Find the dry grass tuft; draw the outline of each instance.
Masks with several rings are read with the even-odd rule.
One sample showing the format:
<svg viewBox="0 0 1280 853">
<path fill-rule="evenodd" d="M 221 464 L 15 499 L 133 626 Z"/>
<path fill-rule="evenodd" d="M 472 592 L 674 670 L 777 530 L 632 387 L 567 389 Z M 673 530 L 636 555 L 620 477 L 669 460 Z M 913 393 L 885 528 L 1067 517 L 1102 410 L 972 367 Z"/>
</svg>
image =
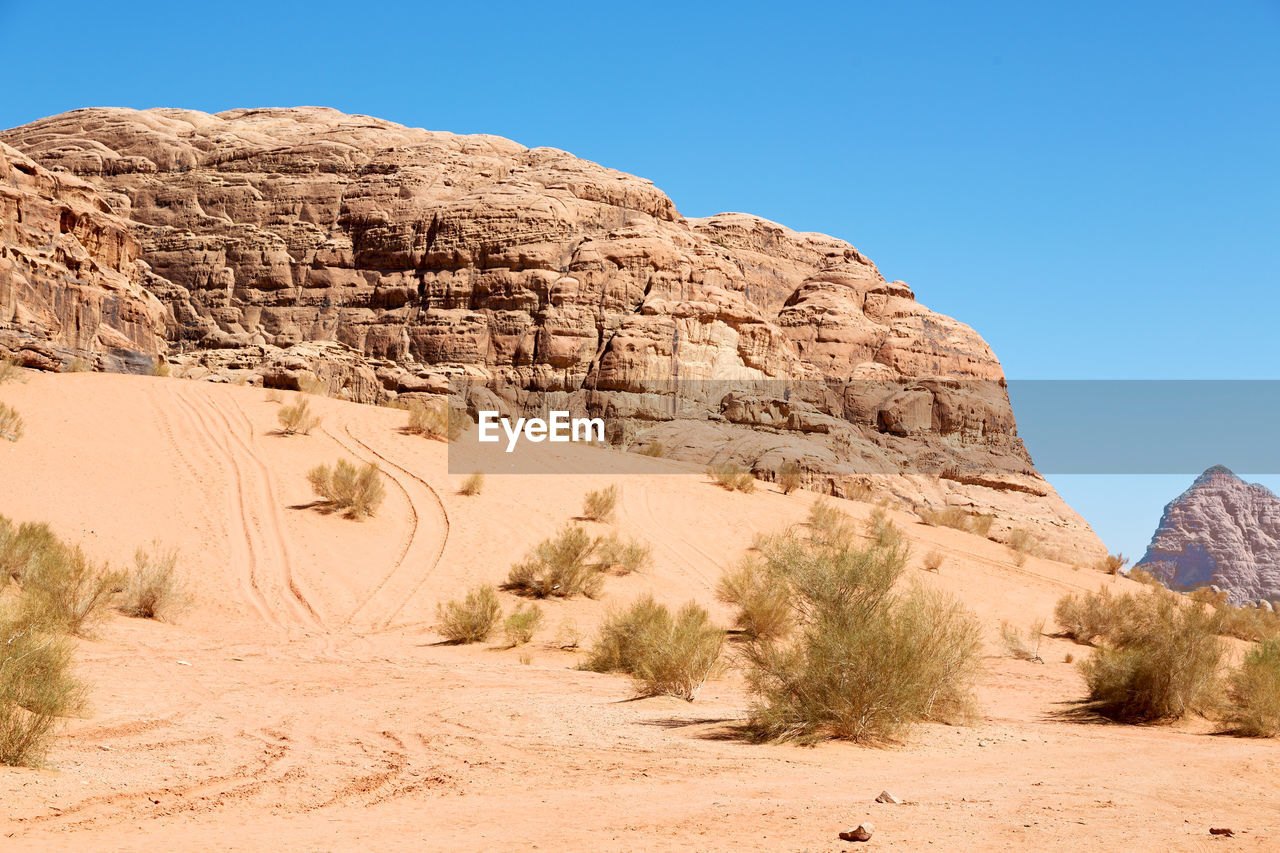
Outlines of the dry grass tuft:
<svg viewBox="0 0 1280 853">
<path fill-rule="evenodd" d="M 542 609 L 536 604 L 522 605 L 506 617 L 503 624 L 504 632 L 509 646 L 514 647 L 529 643 L 542 624 L 544 617 Z"/>
<path fill-rule="evenodd" d="M 970 529 L 970 515 L 963 510 L 955 507 L 950 507 L 943 509 L 935 509 L 928 507 L 923 507 L 917 510 L 917 514 L 923 523 L 930 526 L 943 526 L 965 531 Z"/>
<path fill-rule="evenodd" d="M 615 484 L 604 489 L 589 492 L 584 498 L 583 517 L 590 520 L 605 523 L 613 520 L 620 492 L 619 487 Z"/>
<path fill-rule="evenodd" d="M 693 701 L 706 681 L 716 670 L 724 640 L 724 631 L 711 623 L 708 613 L 694 602 L 687 603 L 673 616 L 666 606 L 647 596 L 634 603 L 628 610 L 613 616 L 606 622 L 583 668 L 599 672 L 619 671 L 631 674 L 639 696 L 669 695 Z"/>
<path fill-rule="evenodd" d="M 1110 575 L 1117 575 L 1129 561 L 1123 554 L 1118 553 L 1116 554 L 1109 554 L 1100 560 L 1095 566 L 1098 570 Z"/>
<path fill-rule="evenodd" d="M 647 444 L 645 447 L 637 452 L 641 455 L 656 458 L 664 458 L 666 453 L 663 443 L 654 441 Z"/>
<path fill-rule="evenodd" d="M 780 489 L 784 495 L 789 495 L 803 484 L 803 473 L 801 468 L 795 461 L 788 461 L 782 465 L 779 471 L 777 481 Z"/>
<path fill-rule="evenodd" d="M 994 521 L 994 516 L 989 514 L 983 514 L 979 513 L 971 516 L 969 520 L 969 529 L 974 533 L 983 537 L 989 537 L 991 528 Z"/>
<path fill-rule="evenodd" d="M 652 564 L 652 547 L 636 539 L 624 540 L 615 534 L 599 539 L 596 544 L 596 555 L 597 563 L 601 570 L 614 570 L 621 574 L 646 571 Z"/>
<path fill-rule="evenodd" d="M 125 578 L 121 599 L 117 600 L 116 606 L 122 613 L 135 618 L 162 619 L 169 618 L 186 605 L 186 595 L 180 585 L 177 575 L 178 551 L 154 543 L 150 551 L 141 548 L 136 551 L 134 568 Z"/>
<path fill-rule="evenodd" d="M 0 764 L 11 766 L 39 766 L 45 759 L 57 726 L 63 718 L 73 715 L 83 708 L 85 689 L 72 675 L 72 647 L 70 643 L 27 622 L 12 612 L 12 606 L 0 610 Z"/>
<path fill-rule="evenodd" d="M 23 371 L 19 364 L 11 358 L 0 358 L 0 384 L 21 379 L 23 376 Z"/>
<path fill-rule="evenodd" d="M 344 511 L 345 517 L 357 520 L 374 515 L 386 495 L 378 465 L 371 463 L 359 467 L 342 458 L 332 469 L 326 465 L 317 466 L 309 471 L 307 476 L 314 493 L 321 499 L 323 508 L 329 511 Z"/>
<path fill-rule="evenodd" d="M 1280 733 L 1280 639 L 1273 638 L 1250 650 L 1240 665 L 1229 677 L 1229 694 L 1232 704 L 1228 717 L 1238 735 L 1253 737 L 1273 737 Z"/>
<path fill-rule="evenodd" d="M 601 592 L 604 579 L 595 556 L 597 542 L 579 525 L 567 525 L 556 536 L 537 545 L 524 560 L 511 566 L 505 588 L 535 598 L 585 596 L 593 599 Z"/>
<path fill-rule="evenodd" d="M 923 559 L 923 568 L 927 571 L 938 573 L 944 560 L 943 555 L 935 549 L 927 553 Z"/>
<path fill-rule="evenodd" d="M 471 421 L 466 415 L 450 406 L 447 400 L 429 403 L 414 399 L 408 403 L 408 422 L 405 429 L 409 433 L 447 442 L 456 440 L 471 426 Z"/>
<path fill-rule="evenodd" d="M 715 483 L 726 490 L 750 493 L 754 491 L 755 479 L 751 472 L 733 462 L 727 462 L 708 468 L 708 474 Z"/>
<path fill-rule="evenodd" d="M 1014 627 L 1007 622 L 1001 623 L 1001 638 L 1007 652 L 1013 657 L 1024 660 L 1043 663 L 1039 651 L 1044 630 L 1045 620 L 1041 619 L 1033 623 L 1025 634 L 1021 630 Z"/>
<path fill-rule="evenodd" d="M 309 402 L 304 396 L 299 396 L 292 405 L 284 406 L 276 413 L 281 427 L 280 433 L 284 435 L 309 434 L 311 430 L 320 425 L 321 418 L 311 412 Z"/>
<path fill-rule="evenodd" d="M 751 639 L 774 640 L 787 636 L 794 627 L 795 618 L 789 597 L 790 589 L 787 584 L 768 571 L 767 566 L 762 560 L 749 558 L 721 577 L 716 590 L 717 599 L 738 609 L 733 625 Z"/>
<path fill-rule="evenodd" d="M 0 437 L 16 443 L 23 435 L 25 426 L 22 418 L 16 410 L 4 403 L 0 403 Z"/>
<path fill-rule="evenodd" d="M 298 389 L 301 393 L 322 397 L 330 397 L 331 390 L 328 382 L 313 374 L 308 373 L 303 375 L 297 381 Z"/>
<path fill-rule="evenodd" d="M 495 628 L 501 617 L 501 606 L 493 586 L 479 586 L 467 593 L 463 601 L 452 601 L 438 606 L 438 614 L 441 621 L 440 631 L 449 643 L 467 644 L 486 640 Z"/>
<path fill-rule="evenodd" d="M 476 496 L 480 494 L 484 486 L 485 476 L 483 472 L 476 471 L 472 474 L 464 481 L 459 490 L 459 494 L 466 496 Z"/>
</svg>

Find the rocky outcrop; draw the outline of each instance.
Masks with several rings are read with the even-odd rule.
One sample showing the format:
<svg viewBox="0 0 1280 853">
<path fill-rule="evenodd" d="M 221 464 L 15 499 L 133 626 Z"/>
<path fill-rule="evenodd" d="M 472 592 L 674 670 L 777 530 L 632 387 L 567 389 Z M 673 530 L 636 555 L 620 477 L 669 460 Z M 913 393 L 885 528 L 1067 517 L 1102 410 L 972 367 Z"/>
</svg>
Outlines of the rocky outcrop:
<svg viewBox="0 0 1280 853">
<path fill-rule="evenodd" d="M 108 369 L 142 368 L 166 349 L 165 308 L 144 286 L 150 276 L 148 265 L 140 260 L 140 247 L 127 222 L 114 214 L 91 184 L 65 172 L 54 173 L 0 142 L 0 351 L 38 368 L 60 370 L 78 360 Z"/>
<path fill-rule="evenodd" d="M 0 133 L 0 138 L 50 169 L 91 182 L 113 214 L 128 221 L 151 271 L 150 288 L 166 305 L 173 358 L 185 375 L 222 377 L 239 370 L 269 384 L 295 385 L 300 371 L 320 374 L 336 392 L 369 403 L 401 396 L 452 393 L 459 406 L 495 399 L 511 409 L 534 411 L 553 406 L 611 418 L 616 444 L 663 443 L 671 454 L 692 460 L 734 457 L 768 479 L 789 458 L 802 462 L 815 485 L 840 494 L 871 473 L 896 477 L 891 488 L 902 501 L 957 504 L 1010 517 L 1010 501 L 1035 506 L 1018 523 L 1036 528 L 1045 541 L 1092 556 L 1104 552 L 1096 537 L 1037 474 L 1016 431 L 999 361 L 970 327 L 924 308 L 904 282 L 886 281 L 872 262 L 847 242 L 736 213 L 687 220 L 653 183 L 547 148 L 528 148 L 498 137 L 433 132 L 321 108 L 235 110 L 215 115 L 186 110 L 83 109 Z"/>
<path fill-rule="evenodd" d="M 1232 603 L 1280 600 L 1280 498 L 1262 485 L 1247 483 L 1223 466 L 1213 466 L 1198 477 L 1188 489 L 1165 507 L 1161 521 L 1142 560 L 1136 566 L 1154 575 L 1174 589 L 1190 589 L 1214 585 L 1227 592 Z"/>
</svg>

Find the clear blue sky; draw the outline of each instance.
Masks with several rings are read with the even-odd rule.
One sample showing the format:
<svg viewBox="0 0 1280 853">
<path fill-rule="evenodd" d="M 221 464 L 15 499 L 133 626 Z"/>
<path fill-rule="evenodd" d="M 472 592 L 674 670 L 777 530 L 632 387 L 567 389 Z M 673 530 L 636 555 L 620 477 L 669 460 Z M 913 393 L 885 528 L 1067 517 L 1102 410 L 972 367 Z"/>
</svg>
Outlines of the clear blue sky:
<svg viewBox="0 0 1280 853">
<path fill-rule="evenodd" d="M 923 303 L 974 325 L 994 347 L 1011 378 L 1280 378 L 1275 356 L 1280 233 L 1280 4 L 1275 0 L 1037 3 L 485 3 L 132 3 L 118 9 L 70 0 L 55 7 L 0 1 L 0 37 L 6 70 L 0 127 L 88 105 L 177 106 L 213 111 L 246 106 L 319 104 L 440 130 L 496 133 L 530 145 L 550 145 L 654 180 L 687 216 L 737 209 L 848 239 L 875 260 L 887 276 L 910 281 Z M 1196 472 L 1182 478 L 1055 477 L 1065 495 L 1116 549 L 1140 553 L 1163 506 Z"/>
</svg>

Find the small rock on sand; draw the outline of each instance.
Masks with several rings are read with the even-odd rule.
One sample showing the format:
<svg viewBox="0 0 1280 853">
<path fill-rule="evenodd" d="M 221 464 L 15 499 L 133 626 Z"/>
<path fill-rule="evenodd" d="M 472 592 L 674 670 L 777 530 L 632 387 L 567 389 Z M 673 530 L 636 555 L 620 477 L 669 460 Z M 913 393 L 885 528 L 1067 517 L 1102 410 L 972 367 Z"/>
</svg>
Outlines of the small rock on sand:
<svg viewBox="0 0 1280 853">
<path fill-rule="evenodd" d="M 869 841 L 872 836 L 873 830 L 873 825 L 869 822 L 865 822 L 852 829 L 840 832 L 839 836 L 841 840 L 862 842 Z"/>
</svg>

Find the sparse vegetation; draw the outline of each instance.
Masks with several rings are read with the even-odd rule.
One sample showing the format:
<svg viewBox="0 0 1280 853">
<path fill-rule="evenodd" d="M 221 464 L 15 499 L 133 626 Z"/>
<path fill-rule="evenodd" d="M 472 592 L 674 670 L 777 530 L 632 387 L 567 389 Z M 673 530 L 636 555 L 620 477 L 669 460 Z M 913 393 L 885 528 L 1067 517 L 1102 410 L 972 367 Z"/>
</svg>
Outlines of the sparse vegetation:
<svg viewBox="0 0 1280 853">
<path fill-rule="evenodd" d="M 608 522 L 613 520 L 616 507 L 620 492 L 619 487 L 615 484 L 604 489 L 589 492 L 584 499 L 583 512 L 584 518 L 599 522 Z"/>
<path fill-rule="evenodd" d="M 661 458 L 665 457 L 665 446 L 660 442 L 654 441 L 649 443 L 644 447 L 638 451 L 640 455 L 656 458 Z"/>
<path fill-rule="evenodd" d="M 871 539 L 875 546 L 883 548 L 903 548 L 905 553 L 907 547 L 905 538 L 901 531 L 888 517 L 884 507 L 878 506 L 871 513 L 866 524 L 867 534 Z"/>
<path fill-rule="evenodd" d="M 1041 619 L 1033 623 L 1026 633 L 1006 622 L 1001 623 L 1001 638 L 1007 652 L 1013 657 L 1024 660 L 1044 663 L 1039 653 L 1045 622 Z"/>
<path fill-rule="evenodd" d="M 505 588 L 538 598 L 557 597 L 569 597 L 580 594 L 592 598 L 599 594 L 604 581 L 598 563 L 594 560 L 597 543 L 582 526 L 568 525 L 554 537 L 537 545 L 524 560 L 511 566 Z"/>
<path fill-rule="evenodd" d="M 476 496 L 480 494 L 483 488 L 485 479 L 484 473 L 477 471 L 467 477 L 459 489 L 459 494 L 466 496 Z"/>
<path fill-rule="evenodd" d="M 1098 570 L 1110 575 L 1117 575 L 1128 564 L 1129 560 L 1121 553 L 1109 554 L 1098 562 L 1096 566 Z"/>
<path fill-rule="evenodd" d="M 730 491 L 739 491 L 745 493 L 754 492 L 755 480 L 751 472 L 733 462 L 727 462 L 708 468 L 708 474 L 716 484 Z"/>
<path fill-rule="evenodd" d="M 1240 666 L 1231 673 L 1229 680 L 1229 695 L 1233 704 L 1228 717 L 1238 734 L 1251 737 L 1273 737 L 1280 733 L 1280 638 L 1273 638 L 1250 650 L 1245 656 Z"/>
<path fill-rule="evenodd" d="M 136 551 L 133 570 L 126 576 L 121 598 L 116 603 L 117 609 L 129 616 L 137 618 L 160 619 L 168 618 L 185 604 L 185 595 L 180 586 L 177 571 L 178 554 L 176 549 L 166 548 L 155 542 L 150 550 L 140 548 Z"/>
<path fill-rule="evenodd" d="M 942 554 L 935 549 L 930 551 L 924 556 L 922 565 L 925 570 L 937 573 L 939 571 L 944 559 Z"/>
<path fill-rule="evenodd" d="M 601 538 L 597 543 L 597 562 L 602 570 L 616 570 L 622 574 L 641 572 L 649 568 L 652 562 L 652 547 L 636 539 L 625 540 L 615 534 Z"/>
<path fill-rule="evenodd" d="M 455 441 L 469 428 L 471 421 L 466 415 L 450 406 L 447 400 L 429 403 L 415 399 L 408 403 L 408 417 L 407 432 L 442 441 Z"/>
<path fill-rule="evenodd" d="M 14 613 L 11 605 L 0 610 L 0 764 L 12 766 L 38 766 L 45 758 L 60 720 L 77 712 L 83 706 L 84 688 L 72 675 L 72 646 L 67 641 L 26 621 Z"/>
<path fill-rule="evenodd" d="M 438 614 L 441 621 L 440 631 L 449 643 L 466 644 L 486 641 L 501 619 L 501 607 L 494 587 L 481 585 L 468 592 L 463 601 L 451 601 L 438 607 Z"/>
<path fill-rule="evenodd" d="M 342 458 L 332 469 L 326 465 L 317 466 L 309 471 L 307 476 L 314 493 L 321 499 L 322 507 L 329 511 L 344 511 L 345 517 L 357 520 L 374 515 L 386 495 L 378 465 L 371 463 L 357 466 Z"/>
<path fill-rule="evenodd" d="M 19 582 L 21 588 L 19 620 L 40 633 L 55 634 L 63 633 L 84 635 L 102 613 L 110 598 L 121 586 L 122 576 L 90 560 L 80 547 L 56 541 L 34 555 L 24 569 Z"/>
<path fill-rule="evenodd" d="M 583 633 L 572 620 L 563 620 L 556 630 L 555 643 L 557 647 L 563 650 L 575 650 L 579 648 L 583 639 Z"/>
<path fill-rule="evenodd" d="M 972 514 L 969 519 L 969 529 L 974 533 L 983 537 L 989 537 L 991 528 L 994 521 L 994 516 L 989 514 L 980 514 Z"/>
<path fill-rule="evenodd" d="M 292 405 L 283 406 L 278 410 L 277 415 L 281 428 L 280 432 L 285 435 L 308 434 L 321 423 L 321 418 L 310 411 L 310 403 L 304 396 L 299 396 Z"/>
<path fill-rule="evenodd" d="M 909 558 L 905 542 L 888 537 L 889 543 L 861 546 L 847 518 L 820 502 L 812 508 L 808 529 L 797 529 L 760 541 L 763 571 L 785 589 L 795 627 L 783 634 L 749 640 L 744 647 L 749 685 L 757 697 L 748 725 L 756 739 L 812 741 L 832 737 L 868 742 L 892 741 L 920 719 L 956 719 L 969 713 L 971 688 L 979 666 L 980 632 L 976 620 L 953 601 L 937 593 L 915 588 L 896 594 L 893 589 Z"/>
<path fill-rule="evenodd" d="M 94 368 L 94 364 L 82 357 L 77 355 L 69 360 L 64 371 L 70 373 L 91 372 Z"/>
<path fill-rule="evenodd" d="M 1105 588 L 1098 592 L 1068 595 L 1059 600 L 1055 608 L 1055 620 L 1066 635 L 1079 644 L 1090 645 L 1097 639 L 1108 640 L 1114 638 L 1133 616 L 1136 606 L 1134 597 L 1127 594 L 1114 596 Z"/>
<path fill-rule="evenodd" d="M 777 481 L 780 489 L 784 495 L 789 495 L 802 485 L 803 471 L 795 461 L 787 461 L 780 467 Z"/>
<path fill-rule="evenodd" d="M 544 617 L 542 609 L 536 604 L 530 603 L 519 607 L 507 616 L 503 624 L 504 632 L 509 646 L 513 647 L 529 643 L 542 624 Z"/>
<path fill-rule="evenodd" d="M 16 443 L 23 435 L 25 426 L 22 418 L 16 410 L 4 403 L 0 403 L 0 437 Z"/>
<path fill-rule="evenodd" d="M 607 621 L 583 668 L 599 672 L 622 671 L 632 676 L 640 696 L 669 695 L 693 701 L 703 685 L 715 672 L 724 640 L 724 631 L 712 624 L 706 611 L 693 602 L 686 603 L 673 617 L 667 607 L 647 596 Z"/>
<path fill-rule="evenodd" d="M 794 626 L 795 618 L 789 597 L 790 588 L 785 582 L 769 571 L 765 563 L 759 559 L 748 558 L 737 567 L 722 576 L 717 586 L 716 595 L 719 600 L 738 609 L 734 625 L 751 639 L 774 640 L 787 636 Z"/>
<path fill-rule="evenodd" d="M 156 377 L 169 377 L 172 373 L 172 369 L 170 364 L 162 357 L 154 359 L 149 369 L 149 374 Z"/>
<path fill-rule="evenodd" d="M 22 376 L 22 370 L 18 363 L 11 358 L 0 358 L 0 384 L 15 380 Z"/>
<path fill-rule="evenodd" d="M 969 523 L 970 515 L 963 510 L 955 507 L 950 507 L 943 509 L 935 509 L 928 507 L 922 507 L 916 511 L 923 523 L 930 526 L 943 526 L 965 531 L 970 529 Z"/>
<path fill-rule="evenodd" d="M 1226 596 L 1223 592 L 1220 603 L 1214 605 L 1217 613 L 1217 630 L 1220 635 L 1256 642 L 1264 642 L 1280 636 L 1280 615 L 1272 610 L 1250 607 L 1237 607 L 1226 603 Z"/>
<path fill-rule="evenodd" d="M 1216 633 L 1213 613 L 1166 590 L 1154 588 L 1134 600 L 1133 612 L 1128 620 L 1111 633 L 1107 643 L 1079 665 L 1088 687 L 1088 706 L 1098 713 L 1118 721 L 1138 723 L 1177 720 L 1191 712 L 1213 707 L 1218 691 L 1218 672 L 1224 650 Z"/>
<path fill-rule="evenodd" d="M 278 388 L 272 388 L 267 390 L 265 397 L 267 402 L 272 403 L 276 403 L 278 404 L 283 402 L 283 394 Z"/>
<path fill-rule="evenodd" d="M 328 382 L 321 379 L 314 374 L 308 373 L 303 375 L 299 378 L 297 383 L 298 389 L 301 393 L 315 396 L 326 397 L 330 396 L 330 387 Z"/>
<path fill-rule="evenodd" d="M 1136 568 L 1127 573 L 1130 579 L 1142 584 L 1150 586 L 1163 586 L 1162 581 L 1144 569 L 1140 568 Z"/>
<path fill-rule="evenodd" d="M 1015 528 L 1010 530 L 1007 542 L 1008 546 L 1015 554 L 1015 562 L 1019 567 L 1025 563 L 1027 556 L 1035 554 L 1038 547 L 1035 537 L 1030 531 L 1022 528 Z"/>
</svg>

